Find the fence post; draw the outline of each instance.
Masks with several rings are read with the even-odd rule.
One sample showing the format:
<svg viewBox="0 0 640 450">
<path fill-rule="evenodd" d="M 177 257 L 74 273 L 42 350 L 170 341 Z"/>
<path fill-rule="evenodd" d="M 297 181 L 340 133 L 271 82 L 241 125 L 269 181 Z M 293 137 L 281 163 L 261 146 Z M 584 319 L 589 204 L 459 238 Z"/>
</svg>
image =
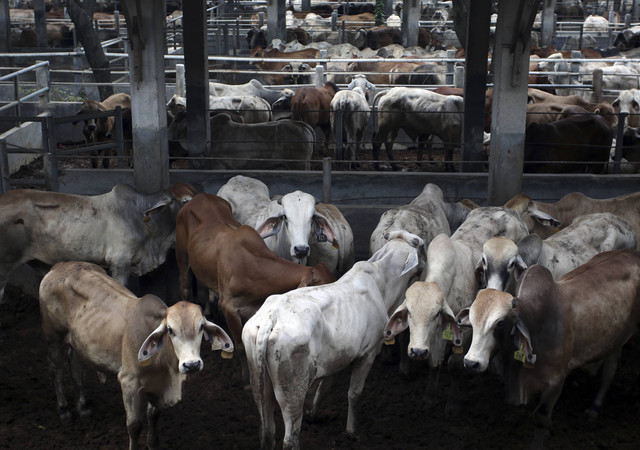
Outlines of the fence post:
<svg viewBox="0 0 640 450">
<path fill-rule="evenodd" d="M 10 190 L 10 176 L 9 169 L 7 148 L 7 144 L 5 139 L 0 139 L 0 173 L 1 181 L 0 185 L 1 193 L 4 193 Z"/>
<path fill-rule="evenodd" d="M 338 17 L 337 9 L 335 9 L 332 11 L 331 18 L 331 30 L 333 31 L 337 31 L 337 15 Z"/>
<path fill-rule="evenodd" d="M 455 54 L 455 50 L 446 50 L 446 56 L 447 60 L 446 65 L 446 85 L 453 85 L 454 81 L 454 76 L 455 60 L 454 62 Z"/>
<path fill-rule="evenodd" d="M 264 12 L 262 11 L 261 10 L 258 14 L 258 28 L 262 28 L 262 27 L 264 24 Z"/>
<path fill-rule="evenodd" d="M 620 174 L 620 163 L 622 156 L 622 151 L 624 135 L 624 130 L 626 121 L 628 114 L 627 112 L 623 112 L 618 115 L 618 123 L 616 139 L 616 144 L 614 156 L 614 163 L 613 174 Z"/>
<path fill-rule="evenodd" d="M 331 157 L 323 157 L 323 182 L 322 186 L 323 194 L 323 203 L 330 203 L 331 199 Z"/>
<path fill-rule="evenodd" d="M 639 1 L 637 0 L 633 0 L 632 11 L 633 21 L 638 21 L 640 15 L 639 12 Z"/>
<path fill-rule="evenodd" d="M 49 64 L 35 68 L 36 84 L 36 89 L 39 90 L 45 88 L 49 89 L 43 94 L 39 96 L 38 103 L 40 108 L 44 109 L 49 105 L 50 99 L 50 73 Z M 36 61 L 36 63 L 40 63 L 44 61 Z"/>
<path fill-rule="evenodd" d="M 116 35 L 118 37 L 120 37 L 120 29 L 119 14 L 119 10 L 114 10 L 114 16 Z"/>
<path fill-rule="evenodd" d="M 454 71 L 454 86 L 457 88 L 464 88 L 465 70 L 464 66 L 455 66 Z"/>
<path fill-rule="evenodd" d="M 341 21 L 341 26 L 339 30 L 339 43 L 342 44 L 345 42 L 345 21 Z"/>
<path fill-rule="evenodd" d="M 176 64 L 176 94 L 182 97 L 186 97 L 185 80 L 185 68 L 184 64 Z"/>
<path fill-rule="evenodd" d="M 58 179 L 59 175 L 58 171 L 57 160 L 55 156 L 56 146 L 54 119 L 52 115 L 48 113 L 43 124 L 43 148 L 44 152 L 43 157 L 43 169 L 45 177 L 45 185 L 48 191 L 58 192 Z"/>
<path fill-rule="evenodd" d="M 615 11 L 611 10 L 610 12 L 609 10 L 609 18 L 608 37 L 608 41 L 609 47 L 611 47 L 613 43 L 613 39 L 612 26 L 615 20 Z"/>
<path fill-rule="evenodd" d="M 580 71 L 581 62 L 577 61 L 573 61 L 571 64 L 571 70 L 569 71 L 576 73 L 576 75 L 570 75 L 569 80 L 570 85 L 574 84 L 574 80 L 580 82 L 578 74 Z M 571 50 L 571 59 L 579 59 L 583 58 L 582 53 L 578 50 Z"/>
<path fill-rule="evenodd" d="M 593 73 L 592 89 L 593 89 L 591 98 L 591 102 L 598 103 L 602 101 L 603 91 L 603 73 L 602 69 L 596 69 Z"/>
<path fill-rule="evenodd" d="M 338 109 L 333 111 L 334 117 L 334 133 L 335 149 L 336 161 L 344 161 L 343 134 L 343 109 Z"/>
<path fill-rule="evenodd" d="M 122 122 L 123 118 L 122 113 L 122 109 L 119 105 L 115 109 L 115 115 L 114 119 L 115 127 L 115 139 L 117 143 L 116 151 L 117 157 L 117 168 L 125 168 L 125 164 L 124 155 L 125 157 L 124 145 L 123 126 Z"/>
<path fill-rule="evenodd" d="M 325 71 L 324 67 L 320 64 L 319 64 L 315 66 L 316 78 L 315 83 L 317 88 L 321 88 L 325 83 Z"/>
</svg>

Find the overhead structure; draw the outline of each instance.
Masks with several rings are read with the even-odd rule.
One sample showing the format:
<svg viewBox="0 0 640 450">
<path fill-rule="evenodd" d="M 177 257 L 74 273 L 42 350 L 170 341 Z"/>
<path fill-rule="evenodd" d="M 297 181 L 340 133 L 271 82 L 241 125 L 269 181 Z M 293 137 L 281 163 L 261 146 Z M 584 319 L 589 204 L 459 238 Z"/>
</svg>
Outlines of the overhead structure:
<svg viewBox="0 0 640 450">
<path fill-rule="evenodd" d="M 403 46 L 408 47 L 417 46 L 418 44 L 420 11 L 421 2 L 417 0 L 403 0 L 402 30 L 403 38 Z"/>
<path fill-rule="evenodd" d="M 518 1 L 502 0 L 499 4 L 495 46 L 493 54 L 494 80 L 494 87 L 488 185 L 488 205 L 502 205 L 521 190 L 524 155 L 526 112 L 531 29 L 541 0 L 522 0 Z"/>
</svg>

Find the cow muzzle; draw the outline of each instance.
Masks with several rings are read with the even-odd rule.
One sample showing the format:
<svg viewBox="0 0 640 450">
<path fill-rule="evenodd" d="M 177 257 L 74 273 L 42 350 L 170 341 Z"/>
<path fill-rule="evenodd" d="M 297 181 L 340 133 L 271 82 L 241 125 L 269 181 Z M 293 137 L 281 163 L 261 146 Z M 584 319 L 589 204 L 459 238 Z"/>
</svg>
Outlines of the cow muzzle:
<svg viewBox="0 0 640 450">
<path fill-rule="evenodd" d="M 295 246 L 294 247 L 294 253 L 296 258 L 300 259 L 304 258 L 308 256 L 310 250 L 308 245 L 297 245 Z"/>
<path fill-rule="evenodd" d="M 409 350 L 409 355 L 412 359 L 423 360 L 427 359 L 429 356 L 429 350 L 425 348 L 419 348 L 411 347 Z"/>
<path fill-rule="evenodd" d="M 180 372 L 186 374 L 190 374 L 198 372 L 202 369 L 203 365 L 202 360 L 198 359 L 196 360 L 186 361 L 181 364 L 180 368 Z"/>
<path fill-rule="evenodd" d="M 479 373 L 484 371 L 484 368 L 479 361 L 471 360 L 473 359 L 464 358 L 464 368 L 473 373 Z"/>
</svg>

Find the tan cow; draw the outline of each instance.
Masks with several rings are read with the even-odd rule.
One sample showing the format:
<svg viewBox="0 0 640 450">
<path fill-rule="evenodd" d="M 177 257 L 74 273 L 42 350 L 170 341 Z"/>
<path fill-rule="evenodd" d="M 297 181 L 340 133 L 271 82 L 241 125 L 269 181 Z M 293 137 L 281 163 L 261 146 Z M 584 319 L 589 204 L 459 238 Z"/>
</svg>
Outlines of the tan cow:
<svg viewBox="0 0 640 450">
<path fill-rule="evenodd" d="M 43 279 L 40 288 L 40 305 L 43 333 L 49 352 L 49 361 L 55 373 L 55 387 L 58 411 L 62 420 L 69 420 L 71 416 L 63 388 L 63 367 L 69 354 L 72 376 L 79 391 L 76 406 L 77 412 L 83 416 L 90 414 L 83 391 L 81 361 L 87 361 L 100 371 L 117 374 L 122 391 L 130 449 L 136 449 L 142 426 L 142 414 L 146 407 L 150 427 L 147 439 L 149 448 L 158 448 L 158 409 L 172 406 L 181 400 L 183 383 L 188 374 L 200 371 L 203 367 L 200 351 L 202 337 L 212 343 L 212 349 L 222 349 L 225 355 L 234 350 L 232 341 L 220 327 L 206 320 L 199 306 L 188 302 L 179 302 L 169 308 L 157 297 L 149 295 L 139 298 L 108 276 L 102 268 L 87 262 L 63 262 L 55 265 Z"/>
<path fill-rule="evenodd" d="M 297 51 L 287 52 L 282 52 L 276 49 L 266 50 L 259 46 L 252 49 L 250 55 L 253 58 L 286 58 L 291 60 L 291 62 L 263 61 L 256 61 L 252 63 L 256 67 L 261 70 L 279 72 L 292 63 L 302 59 L 311 59 L 319 57 L 320 50 L 312 48 Z M 285 75 L 275 74 L 261 74 L 265 84 L 273 85 L 275 84 L 280 85 L 285 84 Z M 310 70 L 316 66 L 316 62 L 307 62 L 306 65 Z"/>
<path fill-rule="evenodd" d="M 610 103 L 605 101 L 597 103 L 590 102 L 578 95 L 554 95 L 538 89 L 532 88 L 528 88 L 528 103 L 557 103 L 577 105 L 587 110 L 587 111 L 596 113 L 603 116 L 607 122 L 612 128 L 617 126 L 617 117 L 615 109 Z"/>
<path fill-rule="evenodd" d="M 604 212 L 609 212 L 623 218 L 633 229 L 637 236 L 640 236 L 640 192 L 628 194 L 608 199 L 596 199 L 588 197 L 581 193 L 575 192 L 566 195 L 554 203 L 546 203 L 532 200 L 528 195 L 522 193 L 518 194 L 508 201 L 504 206 L 516 211 L 526 223 L 530 233 L 534 233 L 545 239 L 560 229 L 570 225 L 576 217 L 583 215 Z"/>
<path fill-rule="evenodd" d="M 458 324 L 472 326 L 473 334 L 471 345 L 464 359 L 464 365 L 470 372 L 483 372 L 489 367 L 492 356 L 499 355 L 494 361 L 502 366 L 507 390 L 507 400 L 515 405 L 526 404 L 535 394 L 542 394 L 534 415 L 536 430 L 532 448 L 541 448 L 550 428 L 552 411 L 560 395 L 566 378 L 573 369 L 602 363 L 602 383 L 587 413 L 596 417 L 615 374 L 617 364 L 623 345 L 637 332 L 640 319 L 640 252 L 628 249 L 601 253 L 555 282 L 548 269 L 536 264 L 525 271 L 516 288 L 516 296 L 491 289 L 481 289 L 470 308 L 461 311 L 457 316 Z"/>
<path fill-rule="evenodd" d="M 244 384 L 248 385 L 248 373 L 241 340 L 242 326 L 260 307 L 268 296 L 287 292 L 298 287 L 319 285 L 335 281 L 335 277 L 325 265 L 320 263 L 313 267 L 303 266 L 279 257 L 269 249 L 258 232 L 250 226 L 240 224 L 232 215 L 231 205 L 226 200 L 214 195 L 203 193 L 195 196 L 178 214 L 176 229 L 176 256 L 180 277 L 182 300 L 191 298 L 191 271 L 201 283 L 219 296 L 219 304 L 231 335 L 241 356 Z"/>
<path fill-rule="evenodd" d="M 111 133 L 114 128 L 115 122 L 114 116 L 109 116 L 96 119 L 90 118 L 84 120 L 83 132 L 85 139 L 87 145 L 111 140 Z M 122 93 L 117 93 L 100 102 L 93 100 L 86 100 L 77 114 L 80 115 L 98 112 L 115 110 L 118 107 L 131 109 L 131 98 L 128 94 Z M 113 156 L 113 147 L 105 150 L 98 150 L 97 154 L 103 156 L 102 161 L 102 165 L 105 169 L 109 167 L 109 160 L 106 156 Z M 98 158 L 92 158 L 91 163 L 93 168 L 98 167 Z M 75 126 L 78 122 L 73 122 Z"/>
</svg>

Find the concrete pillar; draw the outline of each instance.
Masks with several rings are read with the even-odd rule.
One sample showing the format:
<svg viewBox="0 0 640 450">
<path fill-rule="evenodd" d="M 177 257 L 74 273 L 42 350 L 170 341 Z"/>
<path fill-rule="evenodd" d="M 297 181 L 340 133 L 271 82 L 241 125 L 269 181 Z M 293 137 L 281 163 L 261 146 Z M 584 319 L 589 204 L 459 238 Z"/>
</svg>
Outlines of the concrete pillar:
<svg viewBox="0 0 640 450">
<path fill-rule="evenodd" d="M 483 148 L 483 136 L 485 117 L 485 103 L 487 76 L 487 59 L 490 35 L 491 0 L 474 0 L 469 3 L 469 15 L 472 19 L 467 21 L 467 42 L 465 46 L 466 52 L 464 92 L 465 105 L 464 110 L 464 118 L 462 138 L 463 145 L 462 150 L 462 161 L 480 161 L 485 159 Z M 460 171 L 467 172 L 478 172 L 482 170 L 482 164 L 463 164 Z"/>
<path fill-rule="evenodd" d="M 36 38 L 37 36 L 37 44 L 39 48 L 45 48 L 48 46 L 46 24 L 46 17 L 45 4 L 44 0 L 33 0 L 34 15 Z"/>
<path fill-rule="evenodd" d="M 402 30 L 403 36 L 403 45 L 407 47 L 418 46 L 419 25 L 420 13 L 421 13 L 419 0 L 403 0 Z"/>
<path fill-rule="evenodd" d="M 154 192 L 167 188 L 169 184 L 169 168 L 166 111 L 166 101 L 164 71 L 164 33 L 165 17 L 163 0 L 152 0 L 152 4 L 138 10 L 131 1 L 129 15 L 135 16 L 140 32 L 132 39 L 130 55 L 133 138 L 134 181 L 135 187 L 139 192 L 148 193 Z M 134 19 L 127 17 L 127 21 Z"/>
<path fill-rule="evenodd" d="M 188 141 L 189 155 L 196 157 L 206 155 L 210 137 L 208 114 L 209 105 L 208 64 L 207 58 L 206 13 L 206 1 L 196 1 L 184 2 L 183 9 L 184 48 L 185 60 L 185 76 L 187 107 Z M 195 161 L 191 164 L 195 168 L 201 168 L 205 164 Z"/>
<path fill-rule="evenodd" d="M 285 0 L 267 0 L 267 40 L 269 44 L 274 39 L 280 39 L 285 43 L 286 33 L 285 6 Z"/>
<path fill-rule="evenodd" d="M 311 0 L 302 0 L 301 3 L 301 11 L 308 12 L 312 11 L 311 10 Z"/>
<path fill-rule="evenodd" d="M 11 51 L 10 40 L 11 35 L 10 30 L 10 15 L 9 0 L 0 0 L 0 52 L 7 53 Z"/>
<path fill-rule="evenodd" d="M 553 37 L 555 25 L 554 13 L 556 5 L 556 0 L 544 0 L 544 4 L 542 14 L 542 31 L 541 46 L 544 47 L 551 44 Z"/>
<path fill-rule="evenodd" d="M 382 0 L 384 1 L 384 5 L 385 21 L 390 15 L 394 13 L 393 6 L 393 0 Z"/>
<path fill-rule="evenodd" d="M 524 154 L 528 67 L 529 63 L 529 47 L 530 31 L 539 1 L 532 0 L 519 2 L 503 1 L 499 3 L 498 20 L 496 30 L 495 50 L 493 54 L 495 70 L 492 115 L 492 128 L 488 183 L 488 205 L 501 205 L 521 191 Z"/>
</svg>

